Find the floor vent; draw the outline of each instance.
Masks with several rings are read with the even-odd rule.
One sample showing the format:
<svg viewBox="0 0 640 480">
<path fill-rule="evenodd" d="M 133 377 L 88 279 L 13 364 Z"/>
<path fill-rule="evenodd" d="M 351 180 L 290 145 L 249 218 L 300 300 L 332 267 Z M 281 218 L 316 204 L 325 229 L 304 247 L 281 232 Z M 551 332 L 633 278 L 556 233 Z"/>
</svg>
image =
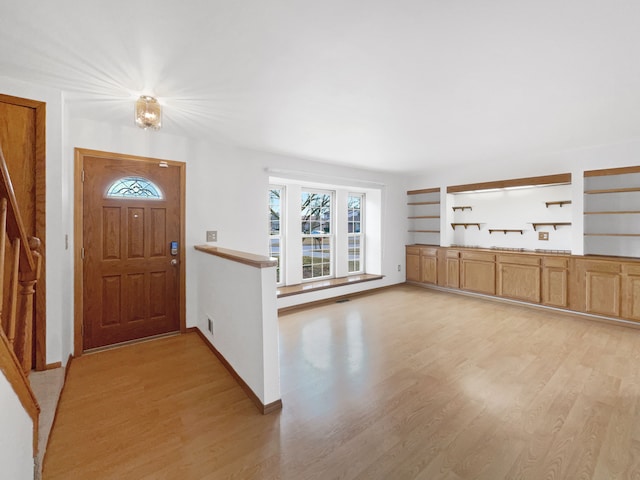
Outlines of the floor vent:
<svg viewBox="0 0 640 480">
<path fill-rule="evenodd" d="M 339 299 L 341 300 L 337 300 L 336 303 L 342 303 L 349 302 L 349 299 Z"/>
</svg>

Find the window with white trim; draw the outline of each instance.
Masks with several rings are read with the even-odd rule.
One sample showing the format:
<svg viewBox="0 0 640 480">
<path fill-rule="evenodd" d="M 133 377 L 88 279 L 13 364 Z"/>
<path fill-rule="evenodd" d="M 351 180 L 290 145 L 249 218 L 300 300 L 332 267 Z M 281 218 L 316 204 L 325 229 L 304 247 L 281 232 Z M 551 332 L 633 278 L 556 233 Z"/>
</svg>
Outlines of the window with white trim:
<svg viewBox="0 0 640 480">
<path fill-rule="evenodd" d="M 333 185 L 278 177 L 270 177 L 269 196 L 269 219 L 270 225 L 269 254 L 278 260 L 277 285 L 294 285 L 307 282 L 367 273 L 379 273 L 381 269 L 380 217 L 382 196 L 380 188 Z"/>
<path fill-rule="evenodd" d="M 302 281 L 331 277 L 333 273 L 333 228 L 332 224 L 333 214 L 333 192 L 323 191 L 302 191 L 301 198 L 302 270 Z"/>
<path fill-rule="evenodd" d="M 279 285 L 283 284 L 284 275 L 283 264 L 284 260 L 283 249 L 284 244 L 283 239 L 283 232 L 284 224 L 283 220 L 284 192 L 284 187 L 271 185 L 269 192 L 269 227 L 270 231 L 269 240 L 269 256 L 277 259 L 278 263 L 276 270 L 276 284 Z"/>
<path fill-rule="evenodd" d="M 353 274 L 362 273 L 364 270 L 364 259 L 363 254 L 364 250 L 363 239 L 363 220 L 364 194 L 349 193 L 348 198 L 347 220 L 348 260 L 348 273 Z"/>
</svg>

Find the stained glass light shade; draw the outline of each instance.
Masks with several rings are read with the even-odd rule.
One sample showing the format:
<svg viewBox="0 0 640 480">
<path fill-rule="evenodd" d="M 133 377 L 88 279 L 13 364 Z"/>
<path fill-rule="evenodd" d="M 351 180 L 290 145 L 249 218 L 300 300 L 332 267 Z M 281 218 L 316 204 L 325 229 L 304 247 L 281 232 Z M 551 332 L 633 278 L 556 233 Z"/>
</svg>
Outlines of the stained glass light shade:
<svg viewBox="0 0 640 480">
<path fill-rule="evenodd" d="M 149 180 L 142 177 L 125 177 L 117 180 L 110 186 L 107 192 L 107 197 L 130 198 L 161 199 L 163 198 L 160 188 Z"/>
</svg>

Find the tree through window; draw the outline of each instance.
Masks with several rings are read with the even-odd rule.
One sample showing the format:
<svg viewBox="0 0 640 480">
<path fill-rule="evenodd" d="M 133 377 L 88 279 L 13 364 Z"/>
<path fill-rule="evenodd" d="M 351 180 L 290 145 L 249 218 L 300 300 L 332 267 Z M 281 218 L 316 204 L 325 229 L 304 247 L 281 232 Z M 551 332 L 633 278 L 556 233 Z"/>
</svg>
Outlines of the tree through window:
<svg viewBox="0 0 640 480">
<path fill-rule="evenodd" d="M 348 225 L 348 273 L 359 273 L 363 272 L 364 268 L 363 262 L 362 211 L 364 200 L 364 194 L 349 194 L 348 199 L 348 213 L 347 217 Z"/>
<path fill-rule="evenodd" d="M 333 196 L 331 192 L 313 191 L 303 191 L 301 197 L 301 222 L 302 244 L 302 260 L 303 280 L 332 276 L 332 245 L 333 241 L 332 222 L 332 200 Z"/>
<path fill-rule="evenodd" d="M 276 284 L 283 284 L 283 261 L 284 257 L 282 252 L 283 246 L 283 227 L 282 222 L 284 187 L 271 186 L 269 193 L 269 216 L 270 228 L 269 251 L 269 255 L 277 259 L 278 263 L 276 273 Z"/>
</svg>

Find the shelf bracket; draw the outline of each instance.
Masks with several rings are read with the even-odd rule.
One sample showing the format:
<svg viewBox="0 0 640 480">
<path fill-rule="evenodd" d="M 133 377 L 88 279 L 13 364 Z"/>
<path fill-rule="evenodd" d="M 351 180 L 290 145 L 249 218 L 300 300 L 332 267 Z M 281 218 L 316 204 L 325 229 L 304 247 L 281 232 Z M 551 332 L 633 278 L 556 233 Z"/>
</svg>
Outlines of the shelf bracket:
<svg viewBox="0 0 640 480">
<path fill-rule="evenodd" d="M 469 227 L 467 226 L 476 226 L 478 229 L 479 231 L 481 228 L 480 223 L 451 223 L 451 227 L 455 230 L 456 227 L 458 226 L 462 226 L 466 229 L 465 230 Z"/>
<path fill-rule="evenodd" d="M 567 205 L 572 203 L 572 201 L 570 200 L 564 200 L 560 201 L 553 201 L 545 202 L 546 208 L 549 208 L 550 205 L 558 205 L 559 207 L 563 207 L 563 205 Z"/>
<path fill-rule="evenodd" d="M 495 232 L 501 232 L 505 235 L 508 233 L 521 233 L 519 234 L 523 235 L 523 230 L 519 229 L 489 229 L 489 233 L 491 234 Z"/>
</svg>

